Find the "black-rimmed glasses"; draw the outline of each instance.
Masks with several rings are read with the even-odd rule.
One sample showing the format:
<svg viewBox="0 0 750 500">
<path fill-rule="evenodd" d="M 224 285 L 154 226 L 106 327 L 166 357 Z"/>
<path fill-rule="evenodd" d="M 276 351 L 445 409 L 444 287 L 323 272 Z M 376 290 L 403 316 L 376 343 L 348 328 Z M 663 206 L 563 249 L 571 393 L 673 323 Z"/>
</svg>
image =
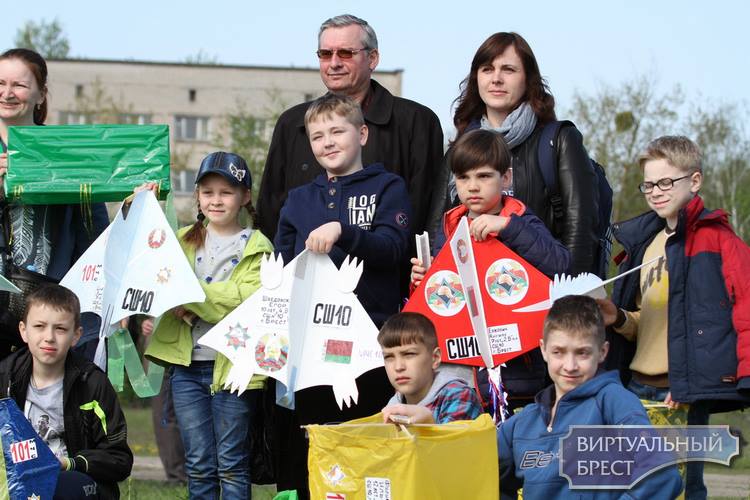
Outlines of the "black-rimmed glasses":
<svg viewBox="0 0 750 500">
<path fill-rule="evenodd" d="M 691 177 L 693 174 L 689 174 L 678 178 L 664 178 L 660 179 L 656 182 L 644 182 L 640 183 L 638 187 L 641 193 L 648 194 L 652 192 L 655 186 L 658 186 L 661 191 L 667 191 L 672 189 L 674 183 L 680 180 Z"/>
<path fill-rule="evenodd" d="M 335 53 L 340 59 L 350 59 L 356 54 L 363 51 L 367 51 L 371 49 L 366 48 L 356 49 L 345 49 L 318 49 L 316 53 L 319 59 L 324 60 L 330 60 Z"/>
</svg>

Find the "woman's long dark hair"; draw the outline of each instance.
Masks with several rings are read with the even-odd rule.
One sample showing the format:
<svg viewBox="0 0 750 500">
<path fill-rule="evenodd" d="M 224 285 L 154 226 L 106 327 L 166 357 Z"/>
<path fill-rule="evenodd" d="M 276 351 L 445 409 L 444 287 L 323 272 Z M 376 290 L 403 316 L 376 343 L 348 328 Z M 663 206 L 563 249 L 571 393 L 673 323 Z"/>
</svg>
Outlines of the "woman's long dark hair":
<svg viewBox="0 0 750 500">
<path fill-rule="evenodd" d="M 545 81 L 541 76 L 537 62 L 532 50 L 524 38 L 513 32 L 500 32 L 492 35 L 481 44 L 473 58 L 469 74 L 460 84 L 460 94 L 454 102 L 456 109 L 454 115 L 454 124 L 457 130 L 456 140 L 464 133 L 469 123 L 480 118 L 486 111 L 486 105 L 482 100 L 478 92 L 477 74 L 480 67 L 490 63 L 512 45 L 518 54 L 522 62 L 526 80 L 525 100 L 530 104 L 541 124 L 547 123 L 556 119 L 554 108 L 555 104 L 554 99 Z"/>
<path fill-rule="evenodd" d="M 6 51 L 0 55 L 0 60 L 13 59 L 17 59 L 23 62 L 30 70 L 34 76 L 39 89 L 45 99 L 39 106 L 35 106 L 33 117 L 35 125 L 43 125 L 46 119 L 48 110 L 47 85 L 47 77 L 48 75 L 46 62 L 42 56 L 33 50 L 22 48 L 14 48 Z"/>
</svg>

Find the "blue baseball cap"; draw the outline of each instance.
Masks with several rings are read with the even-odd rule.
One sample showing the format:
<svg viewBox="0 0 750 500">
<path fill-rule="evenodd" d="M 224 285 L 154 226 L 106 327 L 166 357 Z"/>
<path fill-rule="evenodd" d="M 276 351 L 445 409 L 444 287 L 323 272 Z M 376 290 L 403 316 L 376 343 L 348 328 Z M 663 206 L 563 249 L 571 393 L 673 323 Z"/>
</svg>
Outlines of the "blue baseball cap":
<svg viewBox="0 0 750 500">
<path fill-rule="evenodd" d="M 229 182 L 234 185 L 241 186 L 251 189 L 252 185 L 251 175 L 248 167 L 244 159 L 240 156 L 233 153 L 223 152 L 212 153 L 205 157 L 201 163 L 194 183 L 198 184 L 205 175 L 215 173 L 223 176 Z"/>
</svg>

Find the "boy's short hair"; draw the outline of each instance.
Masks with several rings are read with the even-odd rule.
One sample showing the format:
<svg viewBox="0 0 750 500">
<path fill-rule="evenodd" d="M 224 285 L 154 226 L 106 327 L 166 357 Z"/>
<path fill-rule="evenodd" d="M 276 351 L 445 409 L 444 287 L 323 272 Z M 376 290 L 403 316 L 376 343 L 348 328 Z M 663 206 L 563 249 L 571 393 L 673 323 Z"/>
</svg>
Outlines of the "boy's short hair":
<svg viewBox="0 0 750 500">
<path fill-rule="evenodd" d="M 333 114 L 343 117 L 350 123 L 358 128 L 365 124 L 364 117 L 359 103 L 350 97 L 328 93 L 323 96 L 313 101 L 307 110 L 304 117 L 304 123 L 307 130 L 310 122 L 320 119 L 321 117 L 330 118 Z"/>
<path fill-rule="evenodd" d="M 508 170 L 511 164 L 511 156 L 505 140 L 499 133 L 487 130 L 477 129 L 464 134 L 454 143 L 450 159 L 451 169 L 454 175 L 461 175 L 472 169 L 487 165 L 491 167 L 502 175 Z"/>
<path fill-rule="evenodd" d="M 408 312 L 402 312 L 392 316 L 387 320 L 379 331 L 377 339 L 382 348 L 391 348 L 413 343 L 422 343 L 431 351 L 435 349 L 438 345 L 437 337 L 434 325 L 430 319 L 420 313 Z"/>
<path fill-rule="evenodd" d="M 549 311 L 543 325 L 543 338 L 546 343 L 549 332 L 554 330 L 577 336 L 591 337 L 597 346 L 603 345 L 605 341 L 605 325 L 599 307 L 593 298 L 581 295 L 569 295 L 556 300 Z"/>
<path fill-rule="evenodd" d="M 70 290 L 58 284 L 45 284 L 28 295 L 26 299 L 24 317 L 23 315 L 24 324 L 27 320 L 31 307 L 43 305 L 72 314 L 74 318 L 74 329 L 77 330 L 80 326 L 80 303 L 78 297 Z"/>
<path fill-rule="evenodd" d="M 688 173 L 698 172 L 702 172 L 702 153 L 698 145 L 688 138 L 684 136 L 662 136 L 650 142 L 643 153 L 639 157 L 638 161 L 641 168 L 643 168 L 646 162 L 654 160 L 664 159 L 670 164 Z"/>
</svg>

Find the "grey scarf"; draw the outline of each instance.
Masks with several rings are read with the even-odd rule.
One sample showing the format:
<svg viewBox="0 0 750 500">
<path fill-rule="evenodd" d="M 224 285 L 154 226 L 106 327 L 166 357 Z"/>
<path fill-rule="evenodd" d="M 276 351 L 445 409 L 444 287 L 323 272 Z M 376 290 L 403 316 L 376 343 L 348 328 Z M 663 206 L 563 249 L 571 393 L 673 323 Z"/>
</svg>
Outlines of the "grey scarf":
<svg viewBox="0 0 750 500">
<path fill-rule="evenodd" d="M 529 137 L 536 127 L 537 122 L 537 118 L 532 108 L 526 100 L 512 112 L 509 114 L 500 126 L 496 128 L 492 126 L 486 116 L 482 116 L 480 123 L 481 129 L 488 130 L 492 130 L 501 134 L 506 142 L 510 150 L 521 144 Z M 452 173 L 448 187 L 451 201 L 457 197 L 457 191 L 455 183 L 455 178 Z M 513 195 L 512 187 L 504 194 Z"/>
<path fill-rule="evenodd" d="M 532 108 L 526 100 L 512 112 L 509 114 L 500 126 L 496 128 L 492 126 L 486 116 L 482 116 L 480 124 L 482 129 L 495 131 L 501 134 L 505 140 L 509 148 L 512 149 L 525 141 L 531 134 L 536 126 L 537 118 Z"/>
</svg>

